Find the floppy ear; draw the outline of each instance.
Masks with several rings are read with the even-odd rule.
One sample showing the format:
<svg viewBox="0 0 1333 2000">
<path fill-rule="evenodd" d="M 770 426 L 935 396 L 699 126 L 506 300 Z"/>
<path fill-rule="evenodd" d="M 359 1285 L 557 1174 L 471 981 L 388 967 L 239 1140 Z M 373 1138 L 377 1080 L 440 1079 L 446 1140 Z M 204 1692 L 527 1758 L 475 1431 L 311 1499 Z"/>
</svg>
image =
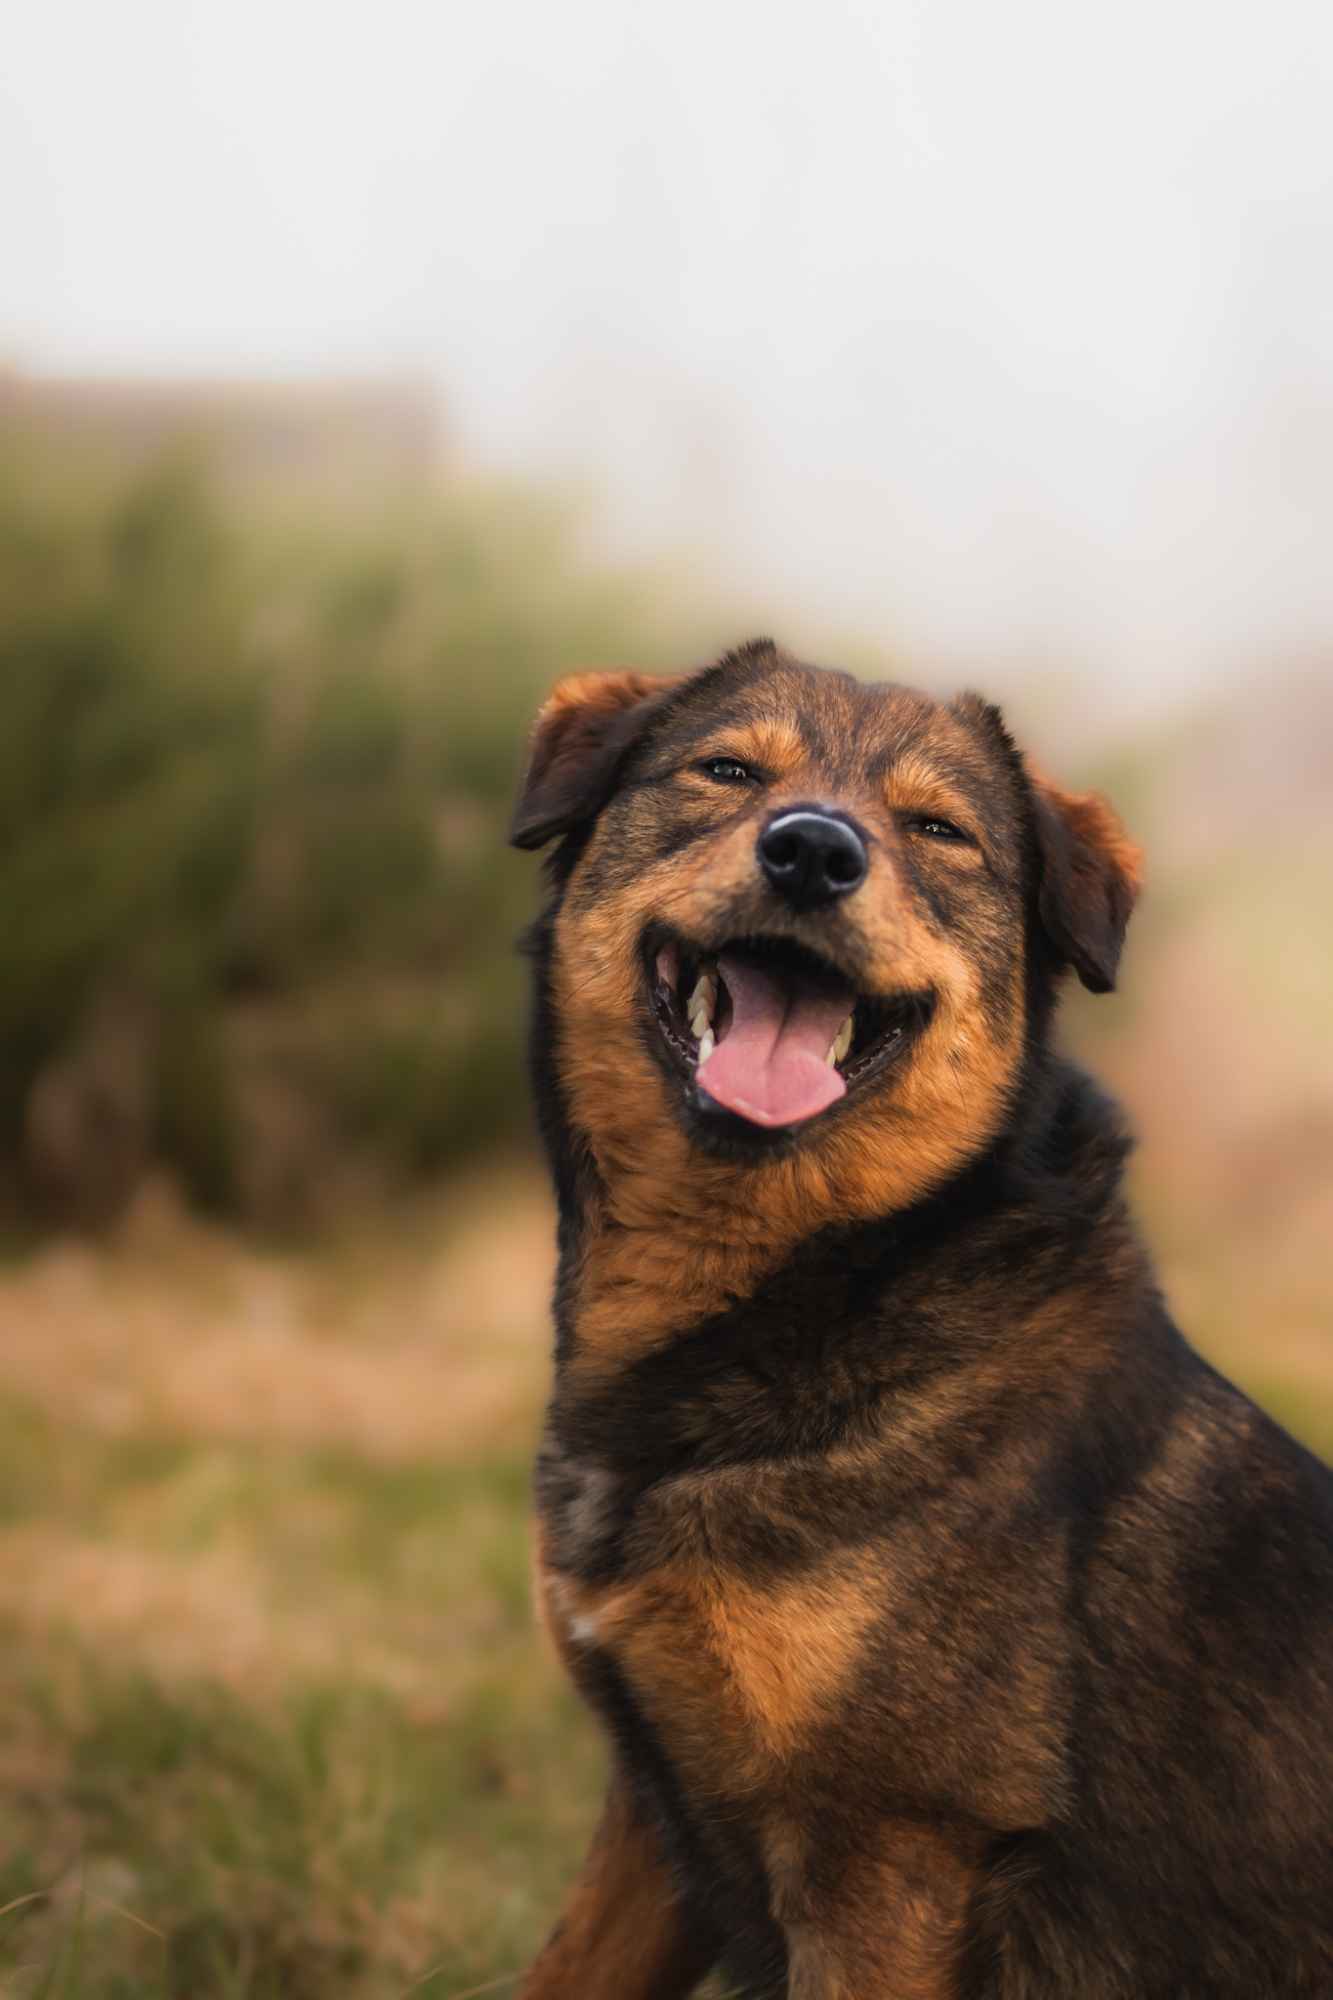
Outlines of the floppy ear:
<svg viewBox="0 0 1333 2000">
<path fill-rule="evenodd" d="M 610 796 L 621 759 L 643 729 L 665 693 L 677 684 L 676 678 L 619 672 L 578 674 L 559 681 L 539 713 L 533 729 L 528 766 L 511 821 L 510 840 L 517 848 L 536 849 L 594 815 Z"/>
<path fill-rule="evenodd" d="M 1113 808 L 1099 793 L 1070 794 L 1031 771 L 1040 869 L 1038 912 L 1043 930 L 1059 961 L 1073 967 L 1087 990 L 1098 993 L 1112 991 L 1127 924 L 1140 889 L 1142 857 L 1140 848 L 1129 838 Z"/>
</svg>

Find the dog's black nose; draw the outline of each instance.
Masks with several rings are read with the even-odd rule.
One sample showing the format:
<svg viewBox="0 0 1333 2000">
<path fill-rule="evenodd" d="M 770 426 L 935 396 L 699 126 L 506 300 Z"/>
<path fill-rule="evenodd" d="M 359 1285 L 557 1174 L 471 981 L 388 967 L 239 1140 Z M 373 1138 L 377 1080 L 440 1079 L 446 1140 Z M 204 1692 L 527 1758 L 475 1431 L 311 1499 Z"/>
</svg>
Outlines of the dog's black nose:
<svg viewBox="0 0 1333 2000">
<path fill-rule="evenodd" d="M 816 808 L 799 808 L 779 814 L 762 830 L 757 847 L 759 864 L 771 885 L 795 908 L 807 910 L 819 907 L 855 890 L 866 877 L 869 865 L 865 844 L 855 828 L 843 818 Z"/>
</svg>

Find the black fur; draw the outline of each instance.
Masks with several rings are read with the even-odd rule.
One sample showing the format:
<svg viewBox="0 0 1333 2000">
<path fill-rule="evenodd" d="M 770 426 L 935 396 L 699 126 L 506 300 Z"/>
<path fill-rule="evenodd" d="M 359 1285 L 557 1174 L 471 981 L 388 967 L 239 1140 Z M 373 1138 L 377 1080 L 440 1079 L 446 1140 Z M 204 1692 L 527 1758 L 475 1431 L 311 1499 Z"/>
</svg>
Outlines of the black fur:
<svg viewBox="0 0 1333 2000">
<path fill-rule="evenodd" d="M 808 1891 L 817 1906 L 886 1821 L 928 1822 L 983 1858 L 950 1993 L 962 2000 L 1321 2000 L 1333 1995 L 1333 1475 L 1195 1355 L 1172 1323 L 1127 1212 L 1121 1180 L 1128 1143 L 1119 1115 L 1092 1083 L 1050 1049 L 1047 1029 L 1058 963 L 1073 962 L 1089 986 L 1110 984 L 1126 911 L 1109 907 L 1090 932 L 1060 931 L 1058 878 L 1071 864 L 1064 830 L 1047 824 L 997 715 L 976 705 L 976 726 L 998 752 L 994 811 L 1022 815 L 1030 944 L 1027 1049 L 1006 1127 L 946 1185 L 904 1212 L 815 1234 L 749 1296 L 588 1389 L 560 1366 L 536 1481 L 551 1566 L 584 1586 L 635 1581 L 705 1533 L 714 1570 L 761 1589 L 801 1576 L 840 1548 L 862 1550 L 893 1579 L 893 1610 L 869 1634 L 854 1686 L 804 1745 L 789 1776 L 815 1856 Z M 718 1937 L 726 1974 L 748 1996 L 786 1993 L 785 1949 L 753 1831 L 742 1813 L 690 1795 L 612 1654 L 591 1649 L 578 1679 L 665 1836 L 689 1906 Z M 554 1061 L 549 914 L 534 930 L 533 1083 L 562 1212 L 557 1357 L 569 1355 L 578 1245 L 596 1170 L 570 1123 Z M 1061 1298 L 1085 1316 L 1044 1358 L 1031 1353 L 1029 1330 Z M 662 744 L 656 735 L 630 753 L 631 775 Z M 576 856 L 566 851 L 553 876 L 557 904 Z M 700 1481 L 718 1496 L 702 1526 Z"/>
</svg>

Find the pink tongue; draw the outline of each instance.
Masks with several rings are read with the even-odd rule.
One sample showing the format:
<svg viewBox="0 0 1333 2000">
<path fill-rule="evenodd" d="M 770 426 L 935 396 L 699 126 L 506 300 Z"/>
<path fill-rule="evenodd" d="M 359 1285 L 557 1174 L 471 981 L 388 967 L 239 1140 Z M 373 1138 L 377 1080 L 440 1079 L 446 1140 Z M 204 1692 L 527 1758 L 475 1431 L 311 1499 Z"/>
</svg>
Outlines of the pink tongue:
<svg viewBox="0 0 1333 2000">
<path fill-rule="evenodd" d="M 825 1058 L 852 1005 L 852 993 L 788 985 L 747 961 L 722 954 L 718 966 L 730 995 L 733 1013 L 729 1030 L 697 1072 L 697 1081 L 718 1104 L 759 1126 L 780 1127 L 810 1119 L 845 1094 L 845 1081 Z"/>
</svg>

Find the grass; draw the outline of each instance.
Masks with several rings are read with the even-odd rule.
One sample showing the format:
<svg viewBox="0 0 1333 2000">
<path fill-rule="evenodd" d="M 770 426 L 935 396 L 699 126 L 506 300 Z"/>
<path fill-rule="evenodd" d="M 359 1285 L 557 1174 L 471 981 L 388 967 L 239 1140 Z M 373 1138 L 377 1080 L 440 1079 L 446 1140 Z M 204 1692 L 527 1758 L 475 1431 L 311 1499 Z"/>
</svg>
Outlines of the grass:
<svg viewBox="0 0 1333 2000">
<path fill-rule="evenodd" d="M 0 1285 L 0 1315 L 50 1354 L 77 1321 L 94 1362 L 103 1321 L 146 1350 L 124 1369 L 128 1383 L 165 1361 L 158 1314 L 194 1352 L 199 1382 L 110 1400 L 103 1372 L 20 1367 L 0 1409 L 0 1993 L 90 1999 L 450 1996 L 518 1973 L 549 1920 L 597 1808 L 601 1750 L 534 1633 L 528 1600 L 527 1455 L 545 1377 L 546 1205 L 531 1181 L 505 1181 L 507 1283 L 488 1294 L 467 1273 L 495 1256 L 494 1183 L 426 1234 L 404 1227 L 389 1265 L 367 1245 L 345 1247 L 340 1260 L 256 1256 L 168 1210 L 102 1253 L 60 1246 L 8 1271 Z M 300 1385 L 321 1357 L 382 1355 L 399 1398 L 429 1409 L 430 1435 L 412 1418 L 359 1431 L 328 1404 L 322 1439 L 273 1399 L 253 1399 L 243 1426 L 227 1361 L 250 1363 L 257 1338 L 278 1347 L 269 1367 Z M 480 1349 L 491 1357 L 490 1426 L 473 1428 L 467 1396 L 451 1404 L 450 1376 L 466 1379 Z"/>
<path fill-rule="evenodd" d="M 72 1634 L 45 1642 L 39 1655 L 9 1633 L 8 1709 L 16 1737 L 4 1745 L 8 1763 L 22 1741 L 30 1775 L 13 1786 L 0 1895 L 12 1907 L 2 1951 L 12 1979 L 24 1963 L 56 1993 L 261 1996 L 443 1994 L 518 1970 L 547 1918 L 596 1789 L 596 1755 L 562 1691 L 547 1686 L 512 1633 L 475 1648 L 479 1676 L 438 1706 L 412 1702 L 350 1677 L 302 1678 L 272 1701 L 204 1678 L 167 1680 L 97 1659 Z M 47 1769 L 32 1768 L 33 1746 L 46 1750 Z"/>
<path fill-rule="evenodd" d="M 445 1993 L 517 1970 L 534 1944 L 562 1877 L 560 1835 L 572 1850 L 584 1828 L 580 1801 L 595 1790 L 595 1756 L 586 1741 L 571 1755 L 574 1720 L 563 1693 L 536 1689 L 513 1645 L 481 1650 L 492 1684 L 457 1692 L 445 1717 L 353 1680 L 304 1682 L 270 1706 L 208 1681 L 172 1683 L 98 1662 L 72 1638 L 35 1656 L 20 1645 L 13 1651 L 10 1715 L 27 1740 L 60 1749 L 50 1773 L 61 1812 L 53 1822 L 45 1795 L 40 1824 L 8 1828 L 2 1881 L 12 1929 L 5 1956 L 13 1977 L 23 1962 L 68 1994 L 387 1995 L 417 1989 Z"/>
<path fill-rule="evenodd" d="M 532 867 L 501 847 L 517 747 L 540 690 L 559 670 L 624 658 L 651 667 L 696 653 L 649 583 L 587 573 L 572 525 L 521 494 L 461 492 L 376 522 L 253 518 L 178 468 L 99 489 L 10 451 L 0 481 L 0 1002 L 0 1694 L 0 2000 L 463 2000 L 516 1982 L 574 1870 L 597 1808 L 602 1758 L 592 1729 L 536 1637 L 528 1605 L 527 1468 L 546 1382 L 551 1217 L 532 1169 L 478 1165 L 478 1140 L 503 1149 L 526 1124 L 515 930 L 533 901 Z M 1291 825 L 1293 756 L 1274 754 L 1268 800 L 1184 743 L 1134 755 L 1113 787 L 1164 866 L 1132 934 L 1124 995 L 1074 1007 L 1074 1031 L 1143 1134 L 1136 1193 L 1184 1329 L 1314 1447 L 1333 1457 L 1326 1245 L 1333 1222 L 1333 1128 L 1326 1045 L 1333 967 L 1315 912 L 1329 906 L 1327 803 L 1316 791 L 1276 873 L 1253 825 Z M 1183 853 L 1203 800 L 1209 836 L 1192 874 Z M 196 1203 L 188 1218 L 157 1174 L 165 1161 Z M 252 1224 L 249 1235 L 199 1220 L 199 1209 Z M 1293 742 L 1318 718 L 1294 708 Z"/>
<path fill-rule="evenodd" d="M 528 1600 L 528 1462 L 545 1387 L 551 1217 L 530 1167 L 489 1174 L 321 1252 L 265 1251 L 186 1215 L 159 1189 L 99 1248 L 59 1241 L 0 1271 L 0 1309 L 9 1360 L 0 1408 L 0 1995 L 9 2000 L 453 2000 L 508 1990 L 548 1927 L 597 1811 L 603 1760 L 593 1730 L 535 1633 Z M 1207 1311 L 1213 1352 L 1315 1445 L 1333 1446 L 1333 1370 L 1304 1337 L 1303 1294 L 1267 1290 L 1277 1277 L 1254 1257 L 1239 1278 L 1183 1218 L 1167 1257 L 1168 1286 Z M 1237 1333 L 1258 1315 L 1270 1331 L 1261 1351 Z"/>
</svg>

